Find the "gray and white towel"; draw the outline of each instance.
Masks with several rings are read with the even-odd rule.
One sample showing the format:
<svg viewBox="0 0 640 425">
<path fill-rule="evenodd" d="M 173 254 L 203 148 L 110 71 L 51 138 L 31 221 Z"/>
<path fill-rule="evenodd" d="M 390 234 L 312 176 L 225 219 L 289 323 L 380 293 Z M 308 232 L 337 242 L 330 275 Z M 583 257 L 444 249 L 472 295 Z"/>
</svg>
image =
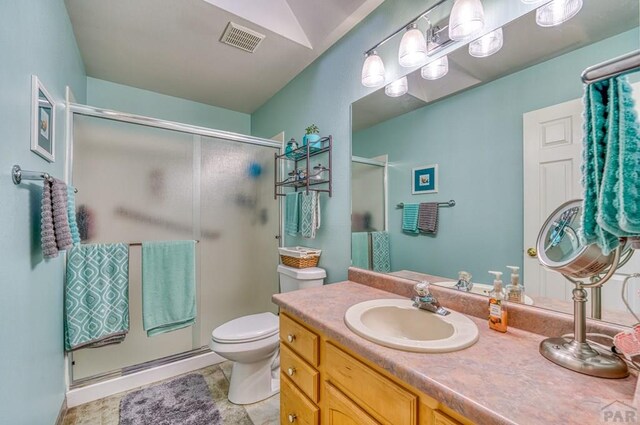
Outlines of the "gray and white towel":
<svg viewBox="0 0 640 425">
<path fill-rule="evenodd" d="M 51 189 L 52 183 L 46 179 L 43 181 L 43 187 L 41 205 L 41 245 L 44 258 L 55 258 L 58 254 L 58 250 L 56 242 L 54 227 L 52 206 Z"/>
<path fill-rule="evenodd" d="M 67 186 L 62 180 L 54 179 L 52 186 L 52 194 L 51 192 L 53 221 L 56 243 L 58 250 L 64 250 L 69 249 L 73 246 L 73 242 L 69 225 L 68 212 L 68 199 Z"/>
<path fill-rule="evenodd" d="M 436 234 L 438 229 L 438 204 L 434 202 L 429 203 L 420 203 L 419 207 L 418 218 L 418 230 L 423 233 Z"/>
<path fill-rule="evenodd" d="M 306 238 L 315 239 L 317 230 L 320 228 L 321 221 L 320 212 L 320 197 L 318 192 L 314 191 L 309 191 L 308 193 L 304 192 L 301 195 L 301 202 L 300 229 L 301 235 Z"/>
</svg>

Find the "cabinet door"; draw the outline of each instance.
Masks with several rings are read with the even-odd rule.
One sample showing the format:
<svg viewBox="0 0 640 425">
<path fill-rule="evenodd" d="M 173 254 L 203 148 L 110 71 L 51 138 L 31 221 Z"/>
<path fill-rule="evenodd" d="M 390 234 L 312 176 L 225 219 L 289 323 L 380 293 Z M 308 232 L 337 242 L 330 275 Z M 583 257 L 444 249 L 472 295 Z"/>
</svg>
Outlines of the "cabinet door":
<svg viewBox="0 0 640 425">
<path fill-rule="evenodd" d="M 328 382 L 324 382 L 324 403 L 322 411 L 322 425 L 381 425 L 372 418 L 359 407 L 337 389 Z"/>
<path fill-rule="evenodd" d="M 299 391 L 282 373 L 281 375 L 280 411 L 280 423 L 283 425 L 318 425 L 319 421 L 319 409 L 315 404 L 308 400 L 306 396 Z"/>
</svg>

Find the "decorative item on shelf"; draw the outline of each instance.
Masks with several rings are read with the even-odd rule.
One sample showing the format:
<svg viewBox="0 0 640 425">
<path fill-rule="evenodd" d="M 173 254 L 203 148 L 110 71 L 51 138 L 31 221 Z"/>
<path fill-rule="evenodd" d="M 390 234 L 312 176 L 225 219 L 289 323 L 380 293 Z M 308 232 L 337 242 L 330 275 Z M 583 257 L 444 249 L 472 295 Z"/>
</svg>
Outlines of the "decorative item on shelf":
<svg viewBox="0 0 640 425">
<path fill-rule="evenodd" d="M 55 103 L 52 97 L 39 80 L 37 76 L 32 75 L 31 124 L 31 150 L 43 158 L 50 162 L 55 162 L 55 141 L 54 137 L 55 109 Z"/>
<path fill-rule="evenodd" d="M 311 149 L 321 149 L 322 145 L 320 141 L 320 129 L 314 124 L 312 124 L 305 129 L 306 133 L 303 139 L 303 146 L 309 145 Z"/>
<path fill-rule="evenodd" d="M 285 150 L 285 153 L 288 158 L 292 158 L 295 156 L 294 151 L 298 148 L 298 144 L 296 140 L 292 137 L 287 143 Z"/>
<path fill-rule="evenodd" d="M 414 168 L 413 167 L 412 174 L 412 183 L 411 181 L 412 194 L 417 194 L 438 193 L 438 164 L 432 164 L 430 165 Z"/>
<path fill-rule="evenodd" d="M 316 180 L 320 181 L 325 179 L 325 172 L 328 169 L 321 164 L 319 164 L 313 167 L 313 171 L 310 175 L 310 178 Z"/>
</svg>

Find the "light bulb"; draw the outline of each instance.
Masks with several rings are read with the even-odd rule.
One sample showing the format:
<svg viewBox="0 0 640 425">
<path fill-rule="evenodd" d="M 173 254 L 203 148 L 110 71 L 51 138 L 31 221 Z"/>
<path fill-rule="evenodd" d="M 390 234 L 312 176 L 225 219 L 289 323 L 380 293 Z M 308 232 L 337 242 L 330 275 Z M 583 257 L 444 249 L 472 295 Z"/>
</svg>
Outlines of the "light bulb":
<svg viewBox="0 0 640 425">
<path fill-rule="evenodd" d="M 542 6 L 536 10 L 536 21 L 539 26 L 544 27 L 550 27 L 559 25 L 576 16 L 583 6 L 583 0 L 555 0 Z"/>
<path fill-rule="evenodd" d="M 407 77 L 405 76 L 391 83 L 385 87 L 385 94 L 390 97 L 398 97 L 403 95 L 408 92 L 408 84 Z"/>
<path fill-rule="evenodd" d="M 362 68 L 361 82 L 366 87 L 378 87 L 385 83 L 385 70 L 383 62 L 375 50 L 368 53 Z"/>
<path fill-rule="evenodd" d="M 449 69 L 448 64 L 448 58 L 446 55 L 442 57 L 431 62 L 424 66 L 421 70 L 421 75 L 423 79 L 430 80 L 435 80 L 443 77 L 447 74 Z"/>
<path fill-rule="evenodd" d="M 425 37 L 417 27 L 417 23 L 411 23 L 407 29 L 401 40 L 398 55 L 399 64 L 404 67 L 413 67 L 424 63 L 427 57 L 427 49 Z"/>
<path fill-rule="evenodd" d="M 482 4 L 480 0 L 455 0 L 449 19 L 449 36 L 451 40 L 458 41 L 465 40 L 478 34 L 484 29 L 484 12 Z"/>
<path fill-rule="evenodd" d="M 499 51 L 503 45 L 503 33 L 502 28 L 498 28 L 498 29 L 486 34 L 478 39 L 469 44 L 469 53 L 471 56 L 481 58 L 490 56 Z"/>
</svg>

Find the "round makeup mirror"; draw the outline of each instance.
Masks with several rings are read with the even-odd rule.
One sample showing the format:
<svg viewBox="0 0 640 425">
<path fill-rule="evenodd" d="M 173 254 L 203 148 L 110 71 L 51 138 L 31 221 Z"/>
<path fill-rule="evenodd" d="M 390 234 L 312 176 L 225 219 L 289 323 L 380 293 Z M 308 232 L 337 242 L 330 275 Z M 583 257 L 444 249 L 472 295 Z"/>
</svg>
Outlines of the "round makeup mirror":
<svg viewBox="0 0 640 425">
<path fill-rule="evenodd" d="M 625 378 L 629 373 L 626 363 L 614 354 L 589 345 L 586 340 L 586 314 L 587 288 L 599 288 L 613 275 L 617 268 L 627 262 L 634 252 L 626 246 L 626 239 L 615 251 L 605 256 L 596 244 L 585 245 L 580 240 L 579 231 L 582 215 L 582 199 L 565 202 L 551 214 L 542 227 L 537 240 L 537 253 L 539 261 L 544 267 L 559 272 L 576 286 L 572 292 L 574 304 L 574 338 L 548 338 L 540 343 L 540 353 L 549 360 L 561 366 L 584 374 L 606 378 Z M 587 283 L 579 279 L 590 279 Z"/>
</svg>

